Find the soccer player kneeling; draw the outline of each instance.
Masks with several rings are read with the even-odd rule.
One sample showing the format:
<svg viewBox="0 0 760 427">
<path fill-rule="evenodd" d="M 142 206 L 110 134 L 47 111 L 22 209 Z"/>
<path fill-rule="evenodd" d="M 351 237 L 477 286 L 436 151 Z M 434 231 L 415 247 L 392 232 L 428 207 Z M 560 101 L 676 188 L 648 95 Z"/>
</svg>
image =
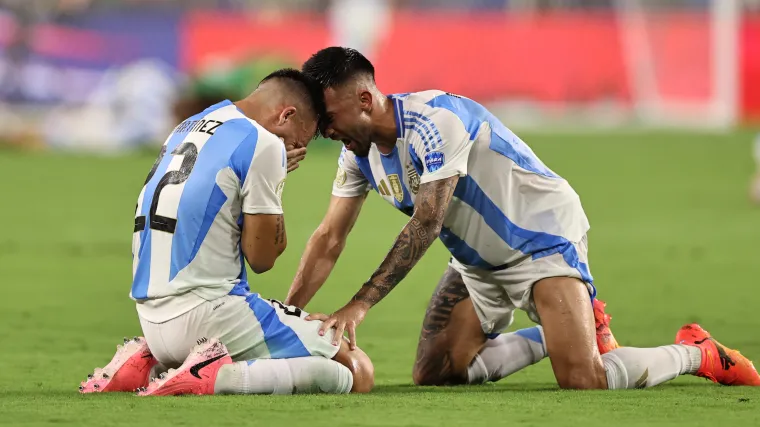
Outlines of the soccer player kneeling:
<svg viewBox="0 0 760 427">
<path fill-rule="evenodd" d="M 440 90 L 384 95 L 376 85 L 374 65 L 354 49 L 331 47 L 319 51 L 304 63 L 302 71 L 323 86 L 328 120 L 323 123 L 323 135 L 343 143 L 330 204 L 323 220 L 308 243 L 286 302 L 304 307 L 325 282 L 339 256 L 369 191 L 374 190 L 383 200 L 411 217 L 378 267 L 347 304 L 330 316 L 318 315 L 324 332 L 347 332 L 352 347 L 356 342 L 356 329 L 372 307 L 380 302 L 403 280 L 438 237 L 450 252 L 449 262 L 425 314 L 412 378 L 419 385 L 475 384 L 500 380 L 548 356 L 559 386 L 568 389 L 617 389 L 650 387 L 689 373 L 726 385 L 760 385 L 760 376 L 749 359 L 716 341 L 697 324 L 687 324 L 676 333 L 675 344 L 651 348 L 619 347 L 609 331 L 609 319 L 598 300 L 589 264 L 587 235 L 590 225 L 578 195 L 566 179 L 554 172 L 514 133 L 482 105 L 470 99 Z M 519 309 L 540 326 L 506 333 Z"/>
<path fill-rule="evenodd" d="M 373 365 L 364 351 L 350 351 L 346 342 L 333 343 L 333 334 L 318 335 L 321 321 L 307 321 L 308 312 L 251 294 L 244 261 L 258 274 L 270 270 L 287 245 L 281 198 L 287 172 L 297 167 L 310 140 L 315 136 L 324 106 L 321 88 L 296 70 L 285 69 L 269 74 L 249 97 L 239 102 L 223 101 L 182 122 L 171 133 L 149 173 L 137 202 L 133 238 L 133 278 L 131 297 L 135 301 L 144 336 L 125 341 L 107 367 L 95 370 L 80 386 L 81 393 L 138 390 L 140 395 L 341 393 L 370 391 L 374 381 Z M 286 145 L 295 154 L 290 163 L 287 158 Z"/>
</svg>

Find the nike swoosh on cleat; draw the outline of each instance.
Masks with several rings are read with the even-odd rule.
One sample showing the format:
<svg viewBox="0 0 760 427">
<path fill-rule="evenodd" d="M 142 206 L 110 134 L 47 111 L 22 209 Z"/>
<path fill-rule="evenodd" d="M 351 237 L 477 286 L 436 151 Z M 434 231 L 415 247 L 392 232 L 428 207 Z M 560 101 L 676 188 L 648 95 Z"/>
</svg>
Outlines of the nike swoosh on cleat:
<svg viewBox="0 0 760 427">
<path fill-rule="evenodd" d="M 201 380 L 203 378 L 199 374 L 200 370 L 214 362 L 228 355 L 226 353 L 221 355 L 220 355 L 197 364 L 190 368 L 190 374 Z"/>
<path fill-rule="evenodd" d="M 723 347 L 717 344 L 716 340 L 712 340 L 716 347 L 718 351 L 718 355 L 721 365 L 722 369 L 727 371 L 732 367 L 736 365 L 736 362 L 728 355 Z"/>
</svg>

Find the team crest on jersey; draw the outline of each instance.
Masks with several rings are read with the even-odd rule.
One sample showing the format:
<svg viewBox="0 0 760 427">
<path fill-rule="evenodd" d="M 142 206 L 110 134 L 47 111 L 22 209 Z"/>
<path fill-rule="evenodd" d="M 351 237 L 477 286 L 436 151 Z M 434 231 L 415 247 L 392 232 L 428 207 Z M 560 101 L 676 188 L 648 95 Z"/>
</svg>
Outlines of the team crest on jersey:
<svg viewBox="0 0 760 427">
<path fill-rule="evenodd" d="M 409 184 L 410 190 L 413 194 L 417 194 L 419 190 L 420 182 L 420 177 L 411 161 L 407 166 L 407 176 Z"/>
<path fill-rule="evenodd" d="M 335 183 L 336 187 L 340 188 L 344 185 L 347 180 L 347 174 L 345 170 L 341 167 L 339 167 L 335 178 Z"/>
<path fill-rule="evenodd" d="M 391 189 L 396 200 L 400 203 L 403 201 L 404 196 L 403 192 L 403 188 L 399 176 L 396 174 L 388 175 L 388 179 Z"/>
<path fill-rule="evenodd" d="M 431 173 L 436 171 L 442 167 L 444 163 L 444 154 L 440 152 L 431 152 L 426 154 L 424 160 L 428 171 Z"/>
</svg>

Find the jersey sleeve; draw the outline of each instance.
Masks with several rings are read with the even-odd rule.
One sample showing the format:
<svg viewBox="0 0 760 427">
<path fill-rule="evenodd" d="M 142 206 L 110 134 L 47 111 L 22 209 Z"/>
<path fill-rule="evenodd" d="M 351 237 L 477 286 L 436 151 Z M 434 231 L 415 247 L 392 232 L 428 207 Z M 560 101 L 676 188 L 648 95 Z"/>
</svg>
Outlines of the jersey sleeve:
<svg viewBox="0 0 760 427">
<path fill-rule="evenodd" d="M 369 182 L 358 167 L 354 154 L 343 146 L 338 162 L 338 167 L 335 179 L 333 183 L 332 195 L 340 197 L 355 197 L 363 195 L 370 189 Z"/>
<path fill-rule="evenodd" d="M 283 214 L 281 198 L 287 173 L 287 163 L 284 143 L 272 135 L 259 134 L 254 150 L 250 165 L 244 178 L 241 188 L 242 212 L 246 214 Z"/>
<path fill-rule="evenodd" d="M 418 113 L 410 119 L 406 119 L 408 123 L 406 132 L 410 133 L 407 137 L 412 148 L 413 154 L 418 157 L 418 162 L 422 164 L 423 170 L 420 179 L 420 184 L 451 177 L 457 175 L 461 177 L 467 175 L 467 162 L 471 145 L 469 134 L 461 121 L 457 116 L 446 110 L 440 110 L 432 113 L 429 117 Z"/>
</svg>

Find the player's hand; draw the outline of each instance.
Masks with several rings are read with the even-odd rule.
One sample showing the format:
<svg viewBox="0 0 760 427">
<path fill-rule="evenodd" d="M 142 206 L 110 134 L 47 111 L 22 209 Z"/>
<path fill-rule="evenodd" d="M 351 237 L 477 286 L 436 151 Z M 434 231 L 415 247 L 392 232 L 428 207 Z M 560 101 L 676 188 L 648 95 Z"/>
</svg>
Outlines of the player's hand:
<svg viewBox="0 0 760 427">
<path fill-rule="evenodd" d="M 290 146 L 286 146 L 287 152 L 286 150 L 287 164 L 287 172 L 289 173 L 298 168 L 299 166 L 299 162 L 305 158 L 307 151 L 306 147 L 299 148 L 295 148 Z"/>
<path fill-rule="evenodd" d="M 305 319 L 305 320 L 310 321 L 324 321 L 328 319 L 329 317 L 328 315 L 321 313 L 310 313 Z"/>
<path fill-rule="evenodd" d="M 338 346 L 345 330 L 348 332 L 349 348 L 352 350 L 356 349 L 356 328 L 363 320 L 369 308 L 365 303 L 357 301 L 353 301 L 334 313 L 325 320 L 324 320 L 319 332 L 322 337 L 331 328 L 335 328 L 335 333 L 333 339 L 333 345 Z"/>
</svg>

